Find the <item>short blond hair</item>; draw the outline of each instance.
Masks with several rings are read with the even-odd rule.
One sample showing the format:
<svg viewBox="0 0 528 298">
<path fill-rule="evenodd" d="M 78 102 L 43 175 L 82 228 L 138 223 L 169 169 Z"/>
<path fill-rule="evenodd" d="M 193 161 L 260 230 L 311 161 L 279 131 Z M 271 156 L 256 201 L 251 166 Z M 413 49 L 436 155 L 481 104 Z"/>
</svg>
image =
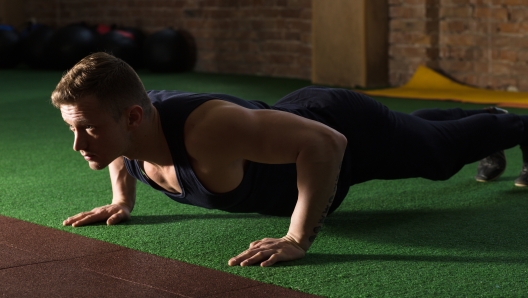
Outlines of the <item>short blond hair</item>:
<svg viewBox="0 0 528 298">
<path fill-rule="evenodd" d="M 132 67 L 122 60 L 107 53 L 100 52 L 89 55 L 80 61 L 71 69 L 65 73 L 56 87 L 51 96 L 51 102 L 57 109 L 64 105 L 74 105 L 83 98 L 93 96 L 98 100 L 103 108 L 110 112 L 116 121 L 119 120 L 123 111 L 130 106 L 135 105 L 140 105 L 143 109 L 146 115 L 149 115 L 152 106 L 143 84 L 137 74 Z"/>
</svg>

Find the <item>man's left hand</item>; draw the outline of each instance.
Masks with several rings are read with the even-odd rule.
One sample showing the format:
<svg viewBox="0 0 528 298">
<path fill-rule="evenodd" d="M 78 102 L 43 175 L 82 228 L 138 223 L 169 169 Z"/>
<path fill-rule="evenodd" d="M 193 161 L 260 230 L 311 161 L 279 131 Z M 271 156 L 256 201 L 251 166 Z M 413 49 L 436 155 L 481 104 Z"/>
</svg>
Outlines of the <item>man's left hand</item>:
<svg viewBox="0 0 528 298">
<path fill-rule="evenodd" d="M 233 266 L 239 265 L 242 266 L 248 266 L 259 263 L 263 267 L 270 266 L 278 262 L 285 261 L 289 261 L 305 257 L 306 251 L 300 247 L 296 241 L 287 236 L 281 238 L 267 238 L 260 240 L 251 243 L 249 249 L 248 249 L 237 256 L 228 261 L 228 265 Z"/>
</svg>

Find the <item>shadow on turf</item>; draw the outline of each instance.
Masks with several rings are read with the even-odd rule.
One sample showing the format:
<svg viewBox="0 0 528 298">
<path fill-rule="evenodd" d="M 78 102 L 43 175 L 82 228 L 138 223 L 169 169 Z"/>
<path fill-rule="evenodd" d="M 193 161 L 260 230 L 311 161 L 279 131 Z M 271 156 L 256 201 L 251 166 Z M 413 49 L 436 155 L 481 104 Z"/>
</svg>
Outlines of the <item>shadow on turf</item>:
<svg viewBox="0 0 528 298">
<path fill-rule="evenodd" d="M 505 201 L 496 206 L 468 208 L 457 210 L 406 210 L 384 211 L 338 211 L 327 219 L 324 229 L 324 233 L 332 237 L 354 239 L 375 243 L 386 243 L 402 247 L 424 247 L 467 250 L 474 251 L 496 252 L 501 251 L 520 253 L 525 253 L 528 246 L 528 206 L 527 202 Z"/>
<path fill-rule="evenodd" d="M 291 263 L 280 263 L 275 266 L 289 266 L 310 265 L 339 263 L 351 263 L 369 261 L 385 261 L 392 262 L 396 261 L 409 262 L 427 262 L 450 263 L 470 263 L 474 264 L 479 263 L 517 264 L 528 264 L 528 257 L 482 257 L 460 256 L 435 256 L 413 255 L 398 255 L 380 254 L 376 255 L 358 254 L 334 254 L 308 253 L 304 259 L 298 260 Z"/>
<path fill-rule="evenodd" d="M 374 244 L 378 243 L 396 245 L 396 247 L 424 247 L 493 252 L 524 252 L 528 244 L 528 202 L 521 204 L 517 201 L 509 201 L 505 199 L 502 203 L 495 206 L 458 209 L 430 210 L 422 210 L 338 211 L 327 218 L 323 231 L 324 235 L 348 241 L 360 240 Z M 250 214 L 209 213 L 205 214 L 144 215 L 134 216 L 132 220 L 123 224 L 130 225 L 144 225 L 161 224 L 198 219 L 252 219 L 256 221 L 262 219 L 264 215 Z"/>
<path fill-rule="evenodd" d="M 251 218 L 258 219 L 263 217 L 265 215 L 253 214 L 249 214 L 235 213 L 231 214 L 227 213 L 223 213 L 219 214 L 185 214 L 163 215 L 134 215 L 130 221 L 122 223 L 128 225 L 146 225 L 157 224 L 172 223 L 180 221 L 198 219 L 238 219 Z"/>
<path fill-rule="evenodd" d="M 319 263 L 367 261 L 372 260 L 401 261 L 489 263 L 528 263 L 528 254 L 525 249 L 528 245 L 528 200 L 511 199 L 511 192 L 508 196 L 489 206 L 469 207 L 458 209 L 396 210 L 350 211 L 345 210 L 336 212 L 327 218 L 320 241 L 327 237 L 336 243 L 342 241 L 347 248 L 342 249 L 344 254 L 309 254 L 312 256 L 291 265 Z M 160 224 L 199 219 L 249 219 L 258 221 L 265 216 L 253 214 L 205 213 L 205 214 L 143 215 L 134 216 L 126 225 L 141 225 Z M 381 245 L 380 249 L 394 254 L 367 255 L 361 254 L 351 254 L 359 241 L 374 246 Z M 444 255 L 427 255 L 429 251 L 438 253 L 437 249 L 442 249 Z M 408 249 L 418 249 L 417 255 L 407 255 Z M 465 251 L 473 256 L 461 256 L 459 251 Z M 454 255 L 449 255 L 451 250 Z"/>
<path fill-rule="evenodd" d="M 362 244 L 370 241 L 372 245 L 387 244 L 386 251 L 396 251 L 395 254 L 350 254 L 345 251 L 341 254 L 329 253 L 308 253 L 307 257 L 290 263 L 281 263 L 277 266 L 293 266 L 376 261 L 399 262 L 461 263 L 476 264 L 481 263 L 504 264 L 528 264 L 528 255 L 525 250 L 528 245 L 528 209 L 526 205 L 520 206 L 504 204 L 488 208 L 476 208 L 460 210 L 422 210 L 337 212 L 328 218 L 324 231 L 327 236 L 337 238 L 347 238 L 342 241 L 352 252 L 357 243 L 353 240 L 361 240 Z M 422 254 L 410 255 L 405 253 L 409 248 L 419 250 Z M 444 255 L 429 255 L 427 253 L 438 254 L 438 248 L 444 249 Z M 461 255 L 460 250 L 465 250 L 474 256 Z M 320 241 L 325 241 L 322 236 Z M 453 254 L 449 255 L 452 248 Z"/>
</svg>

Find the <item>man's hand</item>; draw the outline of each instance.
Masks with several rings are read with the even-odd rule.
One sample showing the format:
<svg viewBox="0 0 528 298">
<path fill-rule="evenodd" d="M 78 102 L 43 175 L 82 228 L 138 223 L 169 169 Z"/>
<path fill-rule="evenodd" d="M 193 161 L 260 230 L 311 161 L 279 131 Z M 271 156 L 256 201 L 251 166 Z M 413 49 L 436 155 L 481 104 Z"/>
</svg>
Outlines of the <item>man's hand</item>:
<svg viewBox="0 0 528 298">
<path fill-rule="evenodd" d="M 248 249 L 237 256 L 228 261 L 228 265 L 233 266 L 238 265 L 243 266 L 247 266 L 259 263 L 263 267 L 270 266 L 281 261 L 289 261 L 302 258 L 306 255 L 305 250 L 300 247 L 298 243 L 286 236 L 282 238 L 267 238 L 260 240 L 251 243 L 249 249 Z"/>
<path fill-rule="evenodd" d="M 72 227 L 76 227 L 94 223 L 104 221 L 106 220 L 106 225 L 112 225 L 130 219 L 130 211 L 128 207 L 122 205 L 116 204 L 107 205 L 95 208 L 92 210 L 87 212 L 83 212 L 68 218 L 63 223 L 64 226 L 71 225 Z"/>
</svg>

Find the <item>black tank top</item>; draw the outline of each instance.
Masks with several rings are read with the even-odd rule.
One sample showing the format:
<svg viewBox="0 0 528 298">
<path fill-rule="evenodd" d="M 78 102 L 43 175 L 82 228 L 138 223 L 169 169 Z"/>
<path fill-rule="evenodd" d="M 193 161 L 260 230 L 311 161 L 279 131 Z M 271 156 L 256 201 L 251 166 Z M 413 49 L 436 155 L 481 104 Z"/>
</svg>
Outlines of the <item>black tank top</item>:
<svg viewBox="0 0 528 298">
<path fill-rule="evenodd" d="M 281 216 L 291 216 L 297 201 L 298 196 L 295 164 L 270 165 L 249 161 L 242 180 L 239 186 L 230 192 L 218 194 L 208 191 L 200 182 L 193 171 L 184 145 L 183 132 L 184 125 L 190 113 L 200 105 L 210 100 L 217 99 L 224 100 L 251 109 L 275 109 L 289 112 L 324 123 L 339 131 L 346 131 L 340 118 L 351 116 L 343 111 L 343 106 L 335 105 L 336 94 L 328 93 L 329 89 L 318 87 L 307 87 L 290 94 L 271 107 L 265 103 L 257 101 L 249 101 L 223 94 L 200 94 L 175 91 L 149 91 L 148 94 L 154 106 L 158 110 L 162 126 L 172 157 L 177 177 L 181 187 L 181 194 L 177 194 L 166 191 L 148 179 L 143 173 L 137 161 L 124 158 L 126 168 L 131 175 L 142 182 L 162 192 L 170 198 L 178 202 L 213 209 L 217 209 L 232 212 L 257 213 Z M 330 211 L 333 212 L 343 200 L 347 193 L 352 180 L 349 154 L 345 154 L 341 170 L 336 196 Z"/>
</svg>

